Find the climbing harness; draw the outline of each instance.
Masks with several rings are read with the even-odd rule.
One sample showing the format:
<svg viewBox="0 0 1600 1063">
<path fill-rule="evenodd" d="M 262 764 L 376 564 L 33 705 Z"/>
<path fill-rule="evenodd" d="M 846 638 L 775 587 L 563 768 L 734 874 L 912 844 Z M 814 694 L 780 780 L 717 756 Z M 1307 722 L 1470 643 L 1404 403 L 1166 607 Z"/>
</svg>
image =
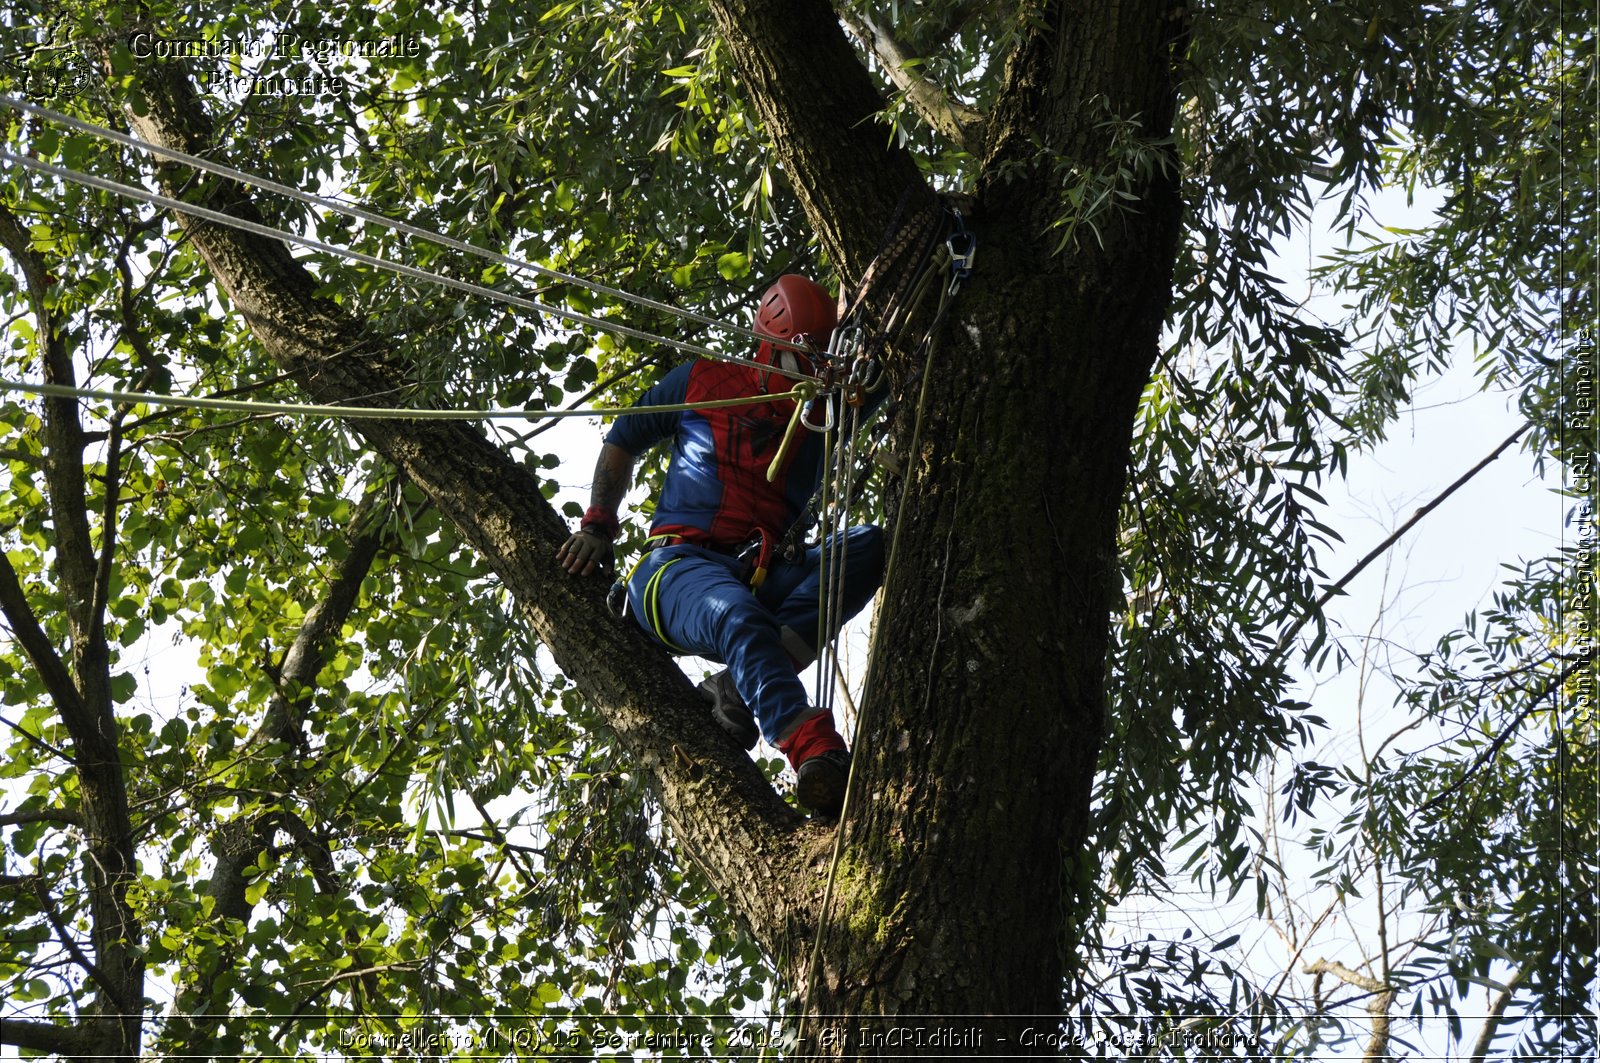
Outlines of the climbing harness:
<svg viewBox="0 0 1600 1063">
<path fill-rule="evenodd" d="M 647 620 L 652 631 L 661 642 L 678 654 L 687 655 L 689 651 L 679 647 L 666 636 L 660 614 L 660 584 L 666 572 L 684 559 L 678 556 L 665 562 L 651 577 L 642 596 Z"/>
<path fill-rule="evenodd" d="M 693 542 L 677 534 L 652 535 L 644 540 L 641 554 L 623 575 L 614 581 L 607 594 L 607 607 L 618 619 L 624 619 L 630 614 L 627 590 L 638 570 L 655 550 L 680 545 L 690 545 L 735 558 L 740 564 L 739 580 L 754 591 L 760 589 L 769 572 L 777 545 L 776 540 L 764 530 L 756 529 L 748 540 L 735 549 L 723 550 Z M 657 581 L 663 570 L 674 562 L 669 562 L 653 576 L 646 589 L 647 614 L 654 608 L 659 596 Z M 647 616 L 654 631 L 664 644 L 672 645 L 657 624 L 655 615 Z"/>
</svg>

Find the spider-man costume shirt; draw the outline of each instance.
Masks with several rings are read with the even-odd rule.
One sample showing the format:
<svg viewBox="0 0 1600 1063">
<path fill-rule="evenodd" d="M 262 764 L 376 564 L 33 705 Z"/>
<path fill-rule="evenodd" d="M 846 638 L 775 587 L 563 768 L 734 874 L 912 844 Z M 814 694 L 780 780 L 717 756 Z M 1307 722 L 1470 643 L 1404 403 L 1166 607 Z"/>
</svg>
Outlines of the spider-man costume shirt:
<svg viewBox="0 0 1600 1063">
<path fill-rule="evenodd" d="M 674 449 L 653 519 L 652 535 L 676 535 L 693 544 L 728 550 L 746 543 L 760 530 L 773 539 L 783 536 L 796 521 L 821 480 L 822 446 L 819 434 L 801 428 L 771 483 L 767 478 L 768 468 L 779 450 L 794 409 L 793 400 L 779 399 L 755 404 L 659 413 L 629 413 L 618 418 L 604 440 L 636 457 L 670 436 Z M 697 403 L 759 394 L 761 372 L 739 364 L 704 359 L 678 366 L 645 393 L 636 404 L 640 407 Z M 782 387 L 782 378 L 770 377 L 771 387 Z"/>
</svg>

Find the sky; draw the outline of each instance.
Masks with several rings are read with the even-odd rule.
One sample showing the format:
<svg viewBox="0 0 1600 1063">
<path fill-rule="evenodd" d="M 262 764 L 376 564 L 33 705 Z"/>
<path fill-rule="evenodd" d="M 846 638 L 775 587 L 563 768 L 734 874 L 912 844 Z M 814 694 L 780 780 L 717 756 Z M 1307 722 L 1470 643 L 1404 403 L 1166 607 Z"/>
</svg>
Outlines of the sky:
<svg viewBox="0 0 1600 1063">
<path fill-rule="evenodd" d="M 1554 472 L 1541 479 L 1523 452 L 1514 449 L 1487 468 L 1407 535 L 1387 558 L 1362 573 L 1329 609 L 1335 627 L 1352 636 L 1366 631 L 1381 612 L 1384 638 L 1404 648 L 1422 649 L 1486 601 L 1506 575 L 1501 563 L 1544 554 L 1561 542 L 1565 505 L 1552 491 Z M 1390 430 L 1389 438 L 1370 453 L 1352 457 L 1348 479 L 1326 484 L 1328 522 L 1346 538 L 1324 554 L 1327 573 L 1340 575 L 1410 514 L 1483 457 L 1518 424 L 1510 395 L 1481 392 L 1466 357 L 1452 371 L 1417 388 L 1412 406 Z M 1356 677 L 1349 673 L 1333 678 L 1306 676 L 1316 711 L 1333 726 L 1308 757 L 1334 763 L 1353 756 L 1356 748 Z M 196 677 L 193 651 L 154 636 L 143 647 L 141 687 L 136 703 L 160 716 L 175 710 L 184 685 Z M 559 504 L 567 499 L 586 505 L 590 476 L 603 428 L 593 422 L 572 420 L 541 438 L 541 448 L 561 454 Z M 1306 268 L 1332 247 L 1331 237 L 1301 235 L 1283 247 L 1282 274 L 1304 287 L 1310 309 L 1335 318 L 1338 310 L 1310 290 Z M 1242 944 L 1260 970 L 1282 969 L 1289 958 L 1270 931 L 1259 927 Z M 1363 957 L 1362 927 L 1353 924 L 1329 933 L 1325 948 L 1354 968 Z M 1206 933 L 1222 934 L 1251 913 L 1231 906 L 1185 910 Z M 1361 723 L 1369 737 L 1383 733 L 1391 694 L 1380 683 L 1368 692 Z M 1393 196 L 1374 205 L 1386 223 L 1412 225 L 1427 213 L 1428 203 L 1407 204 Z M 863 616 L 844 639 L 847 664 L 858 678 L 871 620 Z M 1173 908 L 1141 908 L 1131 914 L 1124 932 L 1139 934 L 1154 921 L 1170 922 Z M 641 491 L 631 495 L 631 517 L 637 521 Z M 690 665 L 690 678 L 698 678 L 705 667 Z"/>
<path fill-rule="evenodd" d="M 1561 479 L 1558 468 L 1539 476 L 1529 455 L 1514 446 L 1470 480 L 1365 570 L 1326 608 L 1333 633 L 1356 658 L 1369 651 L 1373 668 L 1351 667 L 1335 675 L 1301 672 L 1299 695 L 1330 725 L 1309 748 L 1292 752 L 1295 759 L 1361 767 L 1363 743 L 1369 752 L 1410 719 L 1392 705 L 1397 689 L 1383 672 L 1408 673 L 1416 652 L 1430 649 L 1441 635 L 1460 626 L 1467 612 L 1483 608 L 1510 573 L 1500 566 L 1542 556 L 1561 545 L 1566 503 L 1552 492 Z M 1423 381 L 1382 444 L 1351 458 L 1348 477 L 1321 485 L 1327 505 L 1318 519 L 1338 530 L 1345 540 L 1322 550 L 1328 580 L 1339 578 L 1411 516 L 1496 448 L 1520 423 L 1513 394 L 1483 390 L 1464 345 L 1448 373 Z M 1269 984 L 1285 974 L 1309 996 L 1310 979 L 1300 971 L 1305 963 L 1323 958 L 1369 974 L 1362 962 L 1378 953 L 1375 890 L 1365 882 L 1365 897 L 1333 912 L 1315 932 L 1288 940 L 1283 898 L 1274 898 L 1273 923 L 1256 918 L 1254 890 L 1246 889 L 1230 904 L 1198 890 L 1180 891 L 1166 902 L 1135 903 L 1112 923 L 1127 940 L 1191 928 L 1205 935 L 1244 934 L 1229 956 Z M 1311 824 L 1302 816 L 1299 829 L 1283 824 L 1272 803 L 1290 760 L 1283 758 L 1260 776 L 1257 828 L 1267 835 L 1280 831 L 1279 855 L 1301 931 L 1326 910 L 1332 892 L 1310 881 L 1315 862 L 1299 852 L 1293 838 Z M 1308 268 L 1339 243 L 1324 224 L 1331 211 L 1319 211 L 1311 226 L 1281 247 L 1277 268 L 1292 297 L 1298 285 L 1308 310 L 1331 322 L 1341 316 L 1335 300 L 1310 288 Z M 1465 1058 L 1465 1044 L 1451 1044 L 1444 1021 L 1429 1018 L 1416 1025 L 1396 1018 L 1395 1032 L 1420 1050 L 1410 1058 Z M 1436 201 L 1426 196 L 1412 204 L 1395 192 L 1374 199 L 1373 210 L 1388 225 L 1421 227 Z M 1361 1059 L 1368 1021 L 1364 998 L 1341 1010 L 1362 1034 L 1340 1054 L 1324 1048 L 1317 1057 Z M 1418 925 L 1411 912 L 1389 912 L 1389 938 L 1398 943 Z M 1435 736 L 1424 727 L 1406 734 L 1392 749 L 1417 749 Z M 1466 1045 L 1477 1035 L 1477 1021 L 1463 1019 Z M 1316 820 L 1327 827 L 1326 805 Z"/>
</svg>

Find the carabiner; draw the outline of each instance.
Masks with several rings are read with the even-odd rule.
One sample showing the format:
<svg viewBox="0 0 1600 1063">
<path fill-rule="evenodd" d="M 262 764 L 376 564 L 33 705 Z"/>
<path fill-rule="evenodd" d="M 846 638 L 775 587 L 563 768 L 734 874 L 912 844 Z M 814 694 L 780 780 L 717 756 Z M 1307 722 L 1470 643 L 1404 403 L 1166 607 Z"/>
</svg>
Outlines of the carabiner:
<svg viewBox="0 0 1600 1063">
<path fill-rule="evenodd" d="M 830 396 L 823 395 L 811 401 L 800 415 L 800 421 L 806 428 L 816 432 L 822 432 L 831 431 L 835 426 L 835 412 L 833 404 L 829 400 Z M 825 411 L 825 418 L 822 426 L 811 423 L 807 414 L 810 407 L 820 402 Z"/>
<path fill-rule="evenodd" d="M 951 278 L 948 294 L 953 296 L 957 293 L 963 280 L 971 274 L 976 252 L 976 236 L 967 229 L 963 218 L 958 211 L 950 211 L 957 229 L 946 238 L 946 250 L 950 258 Z"/>
<path fill-rule="evenodd" d="M 951 261 L 951 279 L 949 287 L 949 294 L 954 295 L 959 291 L 962 281 L 972 273 L 976 250 L 976 237 L 964 230 L 949 237 L 946 245 Z"/>
</svg>

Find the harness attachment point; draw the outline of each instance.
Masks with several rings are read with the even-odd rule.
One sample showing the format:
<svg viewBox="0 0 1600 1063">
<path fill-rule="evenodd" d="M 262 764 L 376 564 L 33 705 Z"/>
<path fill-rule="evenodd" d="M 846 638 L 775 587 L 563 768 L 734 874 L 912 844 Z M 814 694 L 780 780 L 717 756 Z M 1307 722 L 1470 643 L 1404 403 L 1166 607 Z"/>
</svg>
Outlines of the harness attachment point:
<svg viewBox="0 0 1600 1063">
<path fill-rule="evenodd" d="M 977 243 L 976 236 L 969 231 L 959 213 L 953 213 L 957 230 L 946 239 L 946 248 L 950 258 L 951 280 L 948 292 L 951 297 L 958 292 L 962 282 L 973 273 Z"/>
<path fill-rule="evenodd" d="M 619 578 L 612 584 L 607 593 L 606 604 L 609 611 L 620 620 L 626 620 L 630 612 L 626 578 Z"/>
</svg>

